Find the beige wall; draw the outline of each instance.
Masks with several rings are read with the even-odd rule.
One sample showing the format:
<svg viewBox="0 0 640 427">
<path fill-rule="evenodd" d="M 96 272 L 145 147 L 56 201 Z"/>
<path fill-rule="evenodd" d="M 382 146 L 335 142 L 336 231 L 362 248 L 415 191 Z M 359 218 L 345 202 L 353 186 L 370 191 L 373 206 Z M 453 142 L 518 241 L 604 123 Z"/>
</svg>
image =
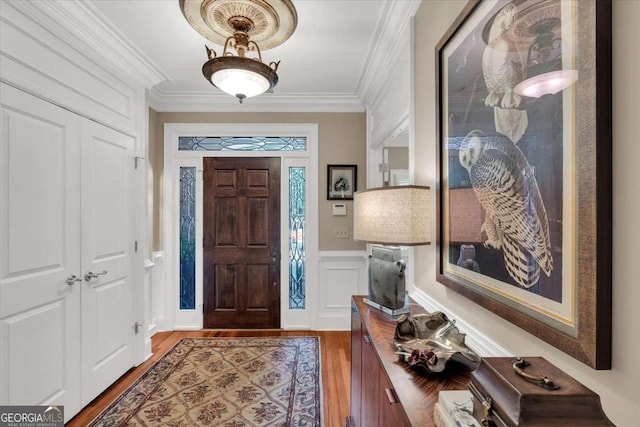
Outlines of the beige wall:
<svg viewBox="0 0 640 427">
<path fill-rule="evenodd" d="M 637 426 L 640 419 L 640 401 L 637 391 L 640 380 L 637 358 L 640 353 L 640 334 L 637 327 L 638 319 L 636 315 L 640 301 L 640 285 L 638 281 L 636 250 L 640 237 L 640 222 L 637 217 L 640 206 L 640 194 L 635 177 L 640 159 L 640 147 L 637 136 L 637 101 L 640 97 L 640 81 L 637 70 L 640 65 L 640 50 L 636 47 L 640 36 L 640 1 L 615 0 L 613 4 L 613 187 L 613 369 L 608 371 L 595 371 L 490 312 L 442 286 L 435 281 L 435 245 L 416 248 L 416 270 L 417 286 L 467 322 L 515 355 L 543 356 L 600 395 L 607 415 L 619 426 Z M 434 186 L 436 165 L 435 132 L 435 46 L 467 1 L 431 0 L 422 2 L 415 21 L 415 77 L 415 112 L 417 118 L 415 126 L 415 167 L 417 183 Z"/>
<path fill-rule="evenodd" d="M 388 159 L 389 169 L 409 169 L 409 154 L 408 147 L 388 147 Z"/>
<path fill-rule="evenodd" d="M 352 240 L 353 218 L 352 213 L 353 201 L 347 201 L 347 217 L 331 216 L 332 201 L 326 200 L 327 188 L 327 164 L 358 164 L 358 188 L 363 189 L 366 183 L 366 124 L 365 113 L 167 113 L 150 110 L 149 119 L 149 153 L 153 175 L 153 250 L 163 249 L 162 222 L 162 176 L 164 157 L 164 123 L 318 123 L 319 163 L 318 193 L 319 197 L 319 250 L 364 250 L 366 245 Z M 349 239 L 337 239 L 333 237 L 334 227 L 349 227 Z"/>
</svg>

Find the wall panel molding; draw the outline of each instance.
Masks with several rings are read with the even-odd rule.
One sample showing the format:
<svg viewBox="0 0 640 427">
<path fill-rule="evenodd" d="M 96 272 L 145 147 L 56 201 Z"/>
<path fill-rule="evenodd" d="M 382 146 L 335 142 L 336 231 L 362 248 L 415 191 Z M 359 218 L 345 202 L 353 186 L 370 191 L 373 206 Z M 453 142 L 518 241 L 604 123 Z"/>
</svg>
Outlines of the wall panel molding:
<svg viewBox="0 0 640 427">
<path fill-rule="evenodd" d="M 351 296 L 366 293 L 367 285 L 367 265 L 368 257 L 366 251 L 320 251 L 319 263 L 318 306 L 318 321 L 317 330 L 349 330 L 351 318 Z"/>
<path fill-rule="evenodd" d="M 136 119 L 140 105 L 141 90 L 164 79 L 158 74 L 154 79 L 148 76 L 150 68 L 145 72 L 140 70 L 145 68 L 141 63 L 119 62 L 117 51 L 126 51 L 126 44 L 116 38 L 104 36 L 108 33 L 105 26 L 96 25 L 93 32 L 88 29 L 96 22 L 100 22 L 86 7 L 85 3 L 76 1 L 60 2 L 48 1 L 4 1 L 0 10 L 0 80 L 10 85 L 71 111 L 131 136 L 138 133 Z M 130 51 L 129 58 L 137 57 L 137 53 Z"/>
<path fill-rule="evenodd" d="M 107 20 L 101 12 L 90 3 L 82 0 L 60 1 L 40 1 L 4 0 L 8 3 L 42 27 L 47 29 L 57 38 L 112 74 L 119 76 L 121 80 L 133 82 L 134 85 L 149 88 L 169 78 L 168 76 L 128 39 L 116 29 L 109 25 Z"/>
</svg>

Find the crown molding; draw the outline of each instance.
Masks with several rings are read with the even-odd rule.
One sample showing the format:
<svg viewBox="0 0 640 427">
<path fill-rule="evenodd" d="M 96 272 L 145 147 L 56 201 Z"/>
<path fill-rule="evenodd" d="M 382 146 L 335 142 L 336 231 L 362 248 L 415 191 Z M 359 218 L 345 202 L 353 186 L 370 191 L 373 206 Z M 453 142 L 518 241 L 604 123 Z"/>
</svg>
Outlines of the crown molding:
<svg viewBox="0 0 640 427">
<path fill-rule="evenodd" d="M 383 86 L 385 82 L 392 77 L 393 65 L 403 53 L 410 49 L 411 19 L 415 14 L 421 4 L 421 0 L 410 0 L 406 1 L 389 1 L 382 12 L 381 19 L 379 23 L 362 72 L 357 87 L 356 92 L 366 106 L 374 105 L 380 92 L 379 88 Z"/>
<path fill-rule="evenodd" d="M 374 103 L 385 81 L 392 76 L 392 62 L 408 48 L 410 36 L 410 20 L 420 6 L 420 0 L 399 1 L 389 1 L 382 11 L 375 35 L 369 50 L 355 93 L 342 93 L 324 94 L 312 93 L 290 94 L 268 94 L 247 100 L 241 106 L 232 98 L 222 94 L 203 92 L 191 92 L 169 93 L 160 91 L 153 86 L 171 78 L 109 22 L 95 6 L 82 0 L 50 1 L 3 0 L 89 59 L 124 82 L 150 89 L 150 106 L 158 111 L 247 112 L 363 112 L 366 106 Z"/>
<path fill-rule="evenodd" d="M 364 112 L 364 107 L 358 96 L 354 94 L 335 93 L 331 94 L 304 93 L 298 94 L 265 94 L 245 100 L 243 104 L 239 103 L 236 98 L 223 94 L 212 88 L 211 92 L 179 92 L 175 93 L 163 92 L 154 87 L 149 93 L 149 106 L 159 112 Z"/>
<path fill-rule="evenodd" d="M 396 141 L 399 135 L 408 130 L 410 123 L 410 116 L 407 111 L 398 118 L 397 124 L 382 135 L 374 135 L 370 140 L 369 148 L 376 150 L 384 147 L 401 146 L 406 146 L 406 144 L 398 144 Z"/>
<path fill-rule="evenodd" d="M 108 23 L 107 19 L 91 4 L 80 0 L 62 1 L 39 1 L 3 0 L 10 4 L 16 9 L 75 49 L 80 53 L 106 70 L 128 83 L 134 82 L 138 86 L 149 88 L 167 79 L 169 77 L 128 39 Z"/>
</svg>

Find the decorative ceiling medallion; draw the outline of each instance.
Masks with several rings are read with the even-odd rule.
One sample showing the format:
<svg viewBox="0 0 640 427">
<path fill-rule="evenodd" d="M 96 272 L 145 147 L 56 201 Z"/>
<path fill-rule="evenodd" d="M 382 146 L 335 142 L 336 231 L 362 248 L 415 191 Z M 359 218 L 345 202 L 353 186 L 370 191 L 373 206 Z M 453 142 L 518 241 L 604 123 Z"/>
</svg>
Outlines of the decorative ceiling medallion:
<svg viewBox="0 0 640 427">
<path fill-rule="evenodd" d="M 295 8 L 290 0 L 180 0 L 180 7 L 184 16 L 189 23 L 199 34 L 218 45 L 223 46 L 229 35 L 235 31 L 231 23 L 234 18 L 243 18 L 249 20 L 253 25 L 247 32 L 250 36 L 251 40 L 260 44 L 260 50 L 266 50 L 279 46 L 291 36 L 297 25 L 297 14 Z"/>
</svg>

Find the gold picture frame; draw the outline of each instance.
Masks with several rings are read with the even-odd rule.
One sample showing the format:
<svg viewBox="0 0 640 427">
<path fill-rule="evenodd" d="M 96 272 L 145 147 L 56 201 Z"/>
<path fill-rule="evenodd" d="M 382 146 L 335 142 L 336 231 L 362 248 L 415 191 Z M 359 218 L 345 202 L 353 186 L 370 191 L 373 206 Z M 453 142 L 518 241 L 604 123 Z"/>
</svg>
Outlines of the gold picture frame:
<svg viewBox="0 0 640 427">
<path fill-rule="evenodd" d="M 595 369 L 611 369 L 611 2 L 607 0 L 471 0 L 436 47 L 438 180 L 437 191 L 437 281 Z M 532 91 L 522 83 L 528 80 L 548 85 L 545 73 L 557 72 L 567 80 L 564 87 Z"/>
</svg>

